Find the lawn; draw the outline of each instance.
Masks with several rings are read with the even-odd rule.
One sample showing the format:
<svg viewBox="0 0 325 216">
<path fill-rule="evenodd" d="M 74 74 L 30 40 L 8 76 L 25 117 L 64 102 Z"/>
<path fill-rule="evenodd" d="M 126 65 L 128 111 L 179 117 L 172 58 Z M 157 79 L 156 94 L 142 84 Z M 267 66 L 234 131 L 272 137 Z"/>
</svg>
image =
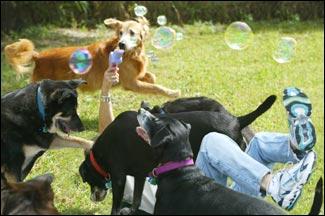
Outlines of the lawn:
<svg viewBox="0 0 325 216">
<path fill-rule="evenodd" d="M 278 98 L 272 108 L 253 123 L 252 128 L 256 131 L 288 132 L 287 118 L 282 102 L 282 92 L 285 87 L 296 86 L 304 90 L 311 100 L 313 105 L 312 119 L 317 132 L 317 143 L 314 150 L 318 153 L 317 165 L 309 183 L 305 187 L 300 200 L 290 214 L 308 214 L 311 205 L 317 180 L 324 174 L 324 28 L 323 22 L 255 22 L 249 23 L 255 34 L 254 42 L 246 49 L 242 51 L 231 50 L 224 42 L 224 25 L 207 23 L 196 23 L 177 30 L 184 32 L 184 39 L 176 42 L 172 49 L 166 50 L 155 50 L 148 41 L 146 46 L 147 50 L 153 50 L 160 60 L 149 65 L 149 70 L 157 76 L 157 82 L 167 87 L 181 89 L 183 97 L 203 95 L 218 100 L 232 113 L 236 115 L 243 115 L 255 109 L 269 94 L 275 94 Z M 87 184 L 83 183 L 77 170 L 83 159 L 83 151 L 79 149 L 50 150 L 38 160 L 28 178 L 49 172 L 55 175 L 53 186 L 55 194 L 55 205 L 62 214 L 110 214 L 112 195 L 107 197 L 105 201 L 100 203 L 94 203 L 90 201 L 90 190 Z M 37 50 L 68 45 L 82 45 L 105 38 L 109 35 L 103 25 L 98 25 L 98 29 L 94 30 L 80 29 L 61 29 L 51 26 L 30 28 L 19 33 L 13 32 L 2 36 L 1 43 L 2 51 L 5 45 L 20 38 L 29 38 L 35 43 Z M 99 92 L 92 94 L 80 93 L 78 109 L 87 131 L 74 135 L 90 139 L 97 135 L 98 117 L 98 100 Z M 160 104 L 170 99 L 161 96 L 143 95 L 117 88 L 112 91 L 114 111 L 115 115 L 127 110 L 138 110 L 141 101 L 146 100 L 153 105 Z M 290 36 L 295 38 L 297 42 L 297 50 L 296 55 L 290 63 L 280 64 L 274 61 L 271 56 L 277 40 L 283 36 Z M 17 81 L 15 74 L 5 61 L 2 52 L 1 57 L 1 95 L 13 90 L 23 87 L 28 84 L 28 75 Z M 323 206 L 320 214 L 325 214 Z M 284 167 L 280 164 L 277 168 Z"/>
</svg>

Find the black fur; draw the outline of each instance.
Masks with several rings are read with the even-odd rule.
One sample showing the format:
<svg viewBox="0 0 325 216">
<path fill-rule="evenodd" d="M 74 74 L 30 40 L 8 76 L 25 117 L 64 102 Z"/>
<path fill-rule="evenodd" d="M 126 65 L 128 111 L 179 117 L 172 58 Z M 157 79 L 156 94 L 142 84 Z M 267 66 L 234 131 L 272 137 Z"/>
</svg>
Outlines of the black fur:
<svg viewBox="0 0 325 216">
<path fill-rule="evenodd" d="M 119 213 L 127 174 L 135 177 L 135 191 L 131 213 L 135 212 L 138 208 L 140 204 L 145 178 L 150 171 L 157 165 L 158 161 L 152 153 L 152 149 L 138 136 L 135 130 L 138 125 L 137 113 L 132 111 L 128 111 L 120 114 L 116 118 L 103 132 L 96 141 L 92 150 L 97 162 L 101 165 L 103 169 L 111 174 L 112 180 L 113 201 L 112 214 Z M 197 156 L 203 137 L 210 132 L 216 131 L 227 135 L 238 143 L 244 142 L 240 131 L 242 129 L 237 118 L 224 112 L 204 111 L 193 111 L 191 112 L 170 113 L 171 116 L 183 121 L 191 124 L 192 128 L 189 138 L 194 154 L 194 159 Z M 97 187 L 105 190 L 103 178 L 95 171 L 89 160 L 89 156 L 87 154 L 85 160 L 81 165 L 79 171 L 84 181 L 88 183 L 92 188 Z M 263 113 L 261 110 L 267 111 L 263 107 L 270 107 L 275 100 L 275 96 L 269 96 L 272 100 L 268 99 L 258 108 L 259 112 L 254 112 L 257 117 Z M 158 116 L 164 116 L 164 114 L 158 114 Z M 251 122 L 255 118 L 250 118 Z"/>
<path fill-rule="evenodd" d="M 263 106 L 261 106 L 253 112 L 243 116 L 237 117 L 234 116 L 230 113 L 217 101 L 210 98 L 204 97 L 195 97 L 183 98 L 177 99 L 173 101 L 169 101 L 165 103 L 161 106 L 154 106 L 151 110 L 149 103 L 143 101 L 141 104 L 141 107 L 153 113 L 174 113 L 196 111 L 209 111 L 218 112 L 220 116 L 221 114 L 230 118 L 237 118 L 242 129 L 241 132 L 246 141 L 246 143 L 242 141 L 238 143 L 243 151 L 246 147 L 246 145 L 254 136 L 254 132 L 247 126 L 254 121 L 256 117 L 260 115 L 266 111 L 272 106 L 276 99 L 276 96 L 272 95 L 266 99 Z"/>
<path fill-rule="evenodd" d="M 211 179 L 205 176 L 198 168 L 193 165 L 173 170 L 162 174 L 158 176 L 158 189 L 156 195 L 157 200 L 155 205 L 154 214 L 173 215 L 177 214 L 184 215 L 241 215 L 278 215 L 287 214 L 283 210 L 261 199 L 237 192 L 218 184 Z M 142 110 L 138 115 L 138 119 L 141 127 L 147 131 L 151 140 L 150 144 L 153 149 L 156 156 L 161 164 L 174 161 L 181 161 L 193 156 L 189 140 L 190 126 L 173 118 L 169 117 L 148 118 L 149 113 Z M 318 201 L 318 212 L 321 205 Z M 312 210 L 311 213 L 318 213 Z"/>
<path fill-rule="evenodd" d="M 44 80 L 39 83 L 34 84 L 30 84 L 24 88 L 15 91 L 7 94 L 1 97 L 1 169 L 7 176 L 11 176 L 16 181 L 22 181 L 30 171 L 38 157 L 42 155 L 49 147 L 58 134 L 49 132 L 45 133 L 39 130 L 45 125 L 40 116 L 36 100 L 37 89 L 40 85 L 44 98 L 45 112 L 45 124 L 47 128 L 51 128 L 53 116 L 61 112 L 63 117 L 72 117 L 67 121 L 59 120 L 56 125 L 62 132 L 75 131 L 82 131 L 84 128 L 80 119 L 76 112 L 77 104 L 77 95 L 76 88 L 81 84 L 86 82 L 82 80 L 58 81 L 48 80 Z M 23 165 L 25 160 L 24 146 L 27 146 L 41 149 L 23 169 Z"/>
</svg>

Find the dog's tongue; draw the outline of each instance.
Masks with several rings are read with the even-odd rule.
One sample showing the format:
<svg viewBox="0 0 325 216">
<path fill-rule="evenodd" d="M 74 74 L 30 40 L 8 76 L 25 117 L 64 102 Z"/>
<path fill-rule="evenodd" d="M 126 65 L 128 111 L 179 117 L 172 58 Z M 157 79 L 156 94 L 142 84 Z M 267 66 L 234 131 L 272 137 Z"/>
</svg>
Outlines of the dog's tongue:
<svg viewBox="0 0 325 216">
<path fill-rule="evenodd" d="M 139 137 L 140 136 L 144 141 L 149 142 L 149 138 L 147 133 L 145 129 L 139 126 L 137 128 L 136 126 L 136 131 Z"/>
</svg>

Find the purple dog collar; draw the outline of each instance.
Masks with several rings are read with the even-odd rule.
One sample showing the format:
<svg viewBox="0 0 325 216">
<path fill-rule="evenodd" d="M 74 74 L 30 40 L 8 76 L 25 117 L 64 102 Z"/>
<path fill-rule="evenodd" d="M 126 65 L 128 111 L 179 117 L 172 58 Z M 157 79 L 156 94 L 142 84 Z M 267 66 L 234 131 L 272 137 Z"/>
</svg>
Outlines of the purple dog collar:
<svg viewBox="0 0 325 216">
<path fill-rule="evenodd" d="M 154 168 L 150 174 L 149 172 L 149 176 L 156 177 L 157 177 L 161 174 L 168 172 L 175 169 L 182 168 L 182 167 L 194 165 L 194 162 L 192 158 L 190 158 L 185 160 L 176 162 L 169 162 L 161 166 Z"/>
</svg>

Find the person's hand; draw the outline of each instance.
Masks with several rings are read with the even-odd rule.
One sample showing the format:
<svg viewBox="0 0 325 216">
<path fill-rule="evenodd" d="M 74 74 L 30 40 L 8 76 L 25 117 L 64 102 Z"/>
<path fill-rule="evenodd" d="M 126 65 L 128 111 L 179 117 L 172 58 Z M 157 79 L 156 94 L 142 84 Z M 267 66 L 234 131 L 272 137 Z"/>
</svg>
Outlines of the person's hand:
<svg viewBox="0 0 325 216">
<path fill-rule="evenodd" d="M 107 69 L 104 74 L 102 86 L 102 91 L 106 91 L 110 90 L 111 87 L 119 82 L 119 76 L 118 72 L 119 68 L 115 65 L 116 66 L 112 66 Z"/>
</svg>

